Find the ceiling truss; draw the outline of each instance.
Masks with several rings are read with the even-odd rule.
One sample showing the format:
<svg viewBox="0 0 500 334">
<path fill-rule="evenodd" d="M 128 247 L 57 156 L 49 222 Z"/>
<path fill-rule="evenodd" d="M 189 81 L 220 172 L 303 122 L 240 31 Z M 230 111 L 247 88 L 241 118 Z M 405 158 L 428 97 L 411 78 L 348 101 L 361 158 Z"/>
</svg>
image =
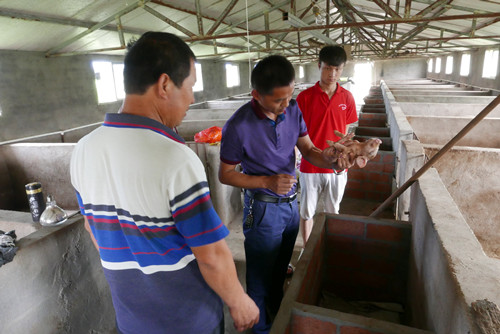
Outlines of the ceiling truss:
<svg viewBox="0 0 500 334">
<path fill-rule="evenodd" d="M 278 52 L 290 57 L 305 59 L 316 57 L 319 49 L 326 43 L 351 44 L 352 55 L 356 58 L 376 58 L 380 59 L 405 56 L 423 56 L 435 53 L 474 48 L 484 45 L 500 45 L 500 34 L 485 33 L 485 29 L 500 22 L 500 10 L 488 11 L 456 5 L 453 0 L 372 0 L 372 8 L 368 9 L 351 0 L 308 0 L 302 3 L 297 0 L 257 0 L 266 6 L 266 10 L 247 14 L 248 18 L 236 20 L 235 7 L 241 12 L 241 0 L 228 0 L 223 10 L 215 17 L 207 14 L 205 0 L 195 0 L 193 8 L 189 9 L 170 4 L 163 0 L 135 0 L 121 10 L 98 22 L 52 16 L 0 8 L 0 17 L 84 28 L 82 32 L 66 39 L 46 51 L 47 57 L 122 50 L 126 48 L 124 34 L 140 35 L 147 30 L 123 26 L 123 16 L 135 11 L 143 11 L 173 28 L 191 45 L 210 45 L 214 52 L 196 55 L 200 58 L 224 59 L 231 56 L 249 53 L 255 58 Z M 113 47 L 81 51 L 64 52 L 68 46 L 98 30 L 117 32 L 120 44 Z M 187 26 L 170 18 L 164 11 L 171 11 L 187 14 L 195 19 L 196 26 Z M 303 23 L 299 26 L 285 25 L 275 18 L 288 15 Z M 324 23 L 313 22 L 320 11 L 324 13 Z M 457 27 L 453 22 L 469 22 L 469 28 Z M 449 10 L 467 12 L 463 14 L 448 15 Z M 236 39 L 240 43 L 227 41 Z M 470 41 L 465 44 L 460 41 Z"/>
</svg>

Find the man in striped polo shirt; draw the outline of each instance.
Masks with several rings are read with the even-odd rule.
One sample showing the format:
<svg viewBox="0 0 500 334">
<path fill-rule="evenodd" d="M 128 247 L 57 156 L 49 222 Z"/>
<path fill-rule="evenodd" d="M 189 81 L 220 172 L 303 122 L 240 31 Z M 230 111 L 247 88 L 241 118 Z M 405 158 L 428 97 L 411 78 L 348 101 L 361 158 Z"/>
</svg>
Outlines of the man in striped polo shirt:
<svg viewBox="0 0 500 334">
<path fill-rule="evenodd" d="M 184 42 L 173 34 L 148 32 L 130 46 L 125 58 L 124 79 L 126 96 L 119 114 L 106 114 L 104 125 L 81 139 L 75 148 L 71 163 L 71 178 L 87 228 L 100 254 L 102 266 L 111 291 L 119 333 L 184 333 L 224 333 L 222 299 L 228 306 L 236 328 L 241 331 L 253 326 L 259 316 L 257 306 L 245 293 L 237 277 L 232 255 L 224 239 L 229 233 L 213 208 L 203 165 L 196 155 L 172 129 L 180 124 L 194 98 L 192 88 L 196 80 L 194 65 L 195 56 Z"/>
</svg>

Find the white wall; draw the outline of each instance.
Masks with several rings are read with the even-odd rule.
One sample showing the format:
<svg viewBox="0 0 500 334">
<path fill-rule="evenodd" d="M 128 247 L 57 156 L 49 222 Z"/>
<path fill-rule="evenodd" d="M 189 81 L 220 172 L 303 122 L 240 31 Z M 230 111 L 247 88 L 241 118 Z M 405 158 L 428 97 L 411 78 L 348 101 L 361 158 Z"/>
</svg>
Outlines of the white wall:
<svg viewBox="0 0 500 334">
<path fill-rule="evenodd" d="M 497 66 L 497 73 L 496 78 L 492 79 L 482 78 L 485 51 L 490 48 L 481 47 L 467 52 L 471 54 L 471 62 L 469 76 L 461 76 L 460 74 L 461 58 L 462 52 L 455 52 L 448 54 L 453 56 L 453 72 L 450 74 L 445 74 L 447 55 L 438 56 L 441 58 L 441 69 L 440 73 L 434 73 L 434 70 L 436 61 L 436 57 L 428 58 L 429 59 L 433 59 L 433 68 L 432 72 L 427 72 L 427 77 L 433 79 L 441 79 L 481 88 L 487 88 L 496 90 L 498 95 L 500 92 L 500 56 L 499 58 L 499 62 Z M 492 48 L 500 49 L 500 47 L 497 46 Z"/>
</svg>

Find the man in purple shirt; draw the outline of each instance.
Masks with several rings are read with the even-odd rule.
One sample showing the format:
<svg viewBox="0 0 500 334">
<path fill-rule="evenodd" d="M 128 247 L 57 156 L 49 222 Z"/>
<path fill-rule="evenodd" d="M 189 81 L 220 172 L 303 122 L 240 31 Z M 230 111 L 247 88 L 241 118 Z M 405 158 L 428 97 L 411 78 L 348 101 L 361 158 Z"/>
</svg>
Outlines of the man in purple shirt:
<svg viewBox="0 0 500 334">
<path fill-rule="evenodd" d="M 292 64 L 283 56 L 274 55 L 265 58 L 256 65 L 251 74 L 252 92 L 253 100 L 239 108 L 227 122 L 222 130 L 221 159 L 219 178 L 222 183 L 245 189 L 243 231 L 245 236 L 246 272 L 247 292 L 260 309 L 260 320 L 253 328 L 253 333 L 268 333 L 271 326 L 271 317 L 277 313 L 283 296 L 283 286 L 287 268 L 290 261 L 299 227 L 299 213 L 296 199 L 295 156 L 294 147 L 297 146 L 304 158 L 318 167 L 342 169 L 350 166 L 348 160 L 343 158 L 332 148 L 321 151 L 314 146 L 308 135 L 307 129 L 296 101 L 291 99 L 293 94 L 295 74 Z M 236 171 L 237 164 L 242 165 L 243 173 Z M 337 164 L 332 163 L 338 158 Z"/>
</svg>

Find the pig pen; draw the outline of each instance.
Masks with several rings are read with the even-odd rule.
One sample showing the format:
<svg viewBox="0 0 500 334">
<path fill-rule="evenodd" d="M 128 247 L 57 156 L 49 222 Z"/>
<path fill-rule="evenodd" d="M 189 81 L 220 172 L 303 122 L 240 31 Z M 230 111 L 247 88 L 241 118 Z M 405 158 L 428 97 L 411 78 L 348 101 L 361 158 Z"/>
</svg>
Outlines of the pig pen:
<svg viewBox="0 0 500 334">
<path fill-rule="evenodd" d="M 271 334 L 361 333 L 365 334 L 462 333 L 480 334 L 493 333 L 498 329 L 498 315 L 495 310 L 500 301 L 499 279 L 500 267 L 497 260 L 486 256 L 445 187 L 436 169 L 431 169 L 412 186 L 410 222 L 344 215 L 316 215 L 313 231 L 298 265 L 271 330 Z"/>
<path fill-rule="evenodd" d="M 500 108 L 498 105 L 487 117 L 473 128 L 467 135 L 457 142 L 456 146 L 434 165 L 451 195 L 460 209 L 469 225 L 481 243 L 486 254 L 493 257 L 500 258 L 500 218 L 496 208 L 500 200 L 500 184 L 495 172 L 500 166 Z M 474 97 L 466 96 L 472 92 L 487 93 L 491 95 L 492 91 L 468 90 L 458 87 L 445 89 L 453 93 L 455 97 L 468 97 L 467 103 L 462 104 L 457 101 L 451 105 L 442 102 L 443 90 L 440 86 L 451 86 L 446 84 L 434 84 L 433 94 L 428 95 L 427 103 L 417 102 L 399 102 L 398 94 L 395 95 L 395 102 L 403 111 L 418 141 L 422 145 L 423 153 L 428 160 L 436 153 L 463 128 L 492 100 L 495 96 L 483 97 L 487 99 L 484 104 L 478 104 Z M 405 85 L 393 84 L 390 88 L 390 92 L 405 92 L 405 101 L 412 100 L 408 95 L 410 91 L 416 93 L 424 91 L 417 85 Z M 420 167 L 413 164 L 414 169 Z M 412 173 L 407 168 L 406 173 Z"/>
<path fill-rule="evenodd" d="M 293 277 L 271 330 L 271 334 L 284 333 L 296 334 L 341 333 L 393 333 L 422 334 L 431 332 L 408 326 L 407 292 L 408 262 L 410 251 L 411 225 L 405 222 L 346 215 L 326 215 L 322 214 L 315 217 L 315 224 L 309 240 L 297 266 Z"/>
<path fill-rule="evenodd" d="M 421 230 L 419 239 L 421 244 L 431 243 L 431 236 L 436 244 L 433 253 L 440 254 L 442 262 L 449 266 L 448 270 L 454 279 L 452 287 L 459 290 L 465 301 L 462 306 L 470 318 L 477 320 L 482 319 L 489 313 L 490 321 L 485 321 L 487 329 L 471 329 L 471 333 L 492 333 L 499 328 L 500 311 L 498 311 L 500 286 L 500 263 L 497 256 L 499 222 L 496 209 L 500 190 L 495 172 L 498 168 L 499 149 L 494 143 L 499 131 L 482 133 L 478 131 L 464 137 L 462 143 L 484 145 L 484 138 L 492 138 L 484 147 L 460 146 L 455 147 L 436 163 L 433 177 L 434 183 L 430 183 L 426 193 L 422 190 L 424 198 L 411 197 L 408 189 L 398 200 L 398 218 L 411 220 L 414 227 L 413 234 Z M 439 98 L 429 96 L 427 102 L 402 102 L 396 99 L 390 90 L 404 86 L 413 91 L 420 89 L 421 85 L 430 83 L 433 88 L 444 84 L 428 80 L 421 80 L 413 85 L 408 82 L 391 84 L 391 89 L 385 82 L 381 82 L 385 101 L 389 115 L 391 131 L 399 135 L 399 143 L 397 155 L 397 185 L 401 185 L 433 155 L 467 123 L 438 121 L 439 116 L 470 120 L 474 116 L 480 112 L 494 97 L 490 97 L 482 104 L 468 101 L 463 104 L 457 103 L 445 103 Z M 434 143 L 421 133 L 415 132 L 410 124 L 411 115 L 415 115 L 424 120 L 427 115 L 427 123 L 419 128 L 436 136 L 446 137 L 439 143 Z M 498 121 L 498 106 L 483 121 L 485 129 L 491 129 L 491 125 Z M 416 223 L 414 217 L 423 213 L 421 208 L 433 206 L 434 210 L 428 209 L 420 230 L 415 230 Z M 436 297 L 421 301 L 421 305 L 437 303 L 431 310 L 437 312 L 442 307 Z M 444 326 L 435 332 L 455 333 Z M 436 323 L 436 319 L 422 317 L 424 323 Z M 477 305 L 490 305 L 491 313 Z M 416 257 L 424 250 L 413 247 Z M 421 264 L 421 270 L 436 271 Z M 423 281 L 422 286 L 432 286 Z M 417 313 L 425 316 L 426 312 L 422 311 Z M 419 279 L 425 281 L 425 277 L 420 275 Z M 438 219 L 444 223 L 437 224 Z M 497 327 L 491 324 L 496 321 Z M 439 187 L 439 191 L 431 188 Z"/>
</svg>

